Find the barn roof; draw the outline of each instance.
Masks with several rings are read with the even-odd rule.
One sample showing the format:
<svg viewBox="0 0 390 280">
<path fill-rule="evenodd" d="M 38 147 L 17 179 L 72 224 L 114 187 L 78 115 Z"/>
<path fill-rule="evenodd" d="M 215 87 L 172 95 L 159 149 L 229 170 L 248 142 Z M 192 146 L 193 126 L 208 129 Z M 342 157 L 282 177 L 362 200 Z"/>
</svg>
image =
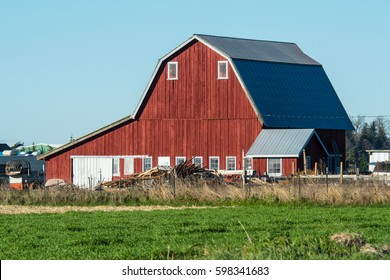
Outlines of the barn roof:
<svg viewBox="0 0 390 280">
<path fill-rule="evenodd" d="M 63 145 L 48 152 L 38 156 L 37 159 L 39 160 L 43 160 L 60 152 L 70 148 L 76 145 L 80 144 L 84 142 L 100 135 L 114 129 L 127 123 L 133 121 L 133 120 L 130 115 L 119 120 L 101 128 L 81 137 L 69 142 L 69 143 Z"/>
<path fill-rule="evenodd" d="M 133 118 L 139 118 L 142 105 L 147 101 L 146 97 L 161 66 L 172 58 L 174 54 L 195 40 L 200 41 L 227 59 L 234 70 L 255 112 L 266 128 L 307 128 L 345 130 L 353 130 L 354 128 L 342 104 L 328 78 L 322 66 L 303 52 L 296 44 L 292 43 L 246 39 L 196 34 L 161 58 L 141 99 L 133 114 Z"/>
<path fill-rule="evenodd" d="M 327 150 L 318 136 L 314 129 L 263 129 L 258 136 L 248 151 L 247 155 L 248 157 L 269 158 L 298 157 L 299 157 L 303 150 L 309 142 L 313 136 L 317 137 L 325 152 L 328 154 Z"/>
<path fill-rule="evenodd" d="M 343 106 L 325 72 L 321 66 L 317 66 L 297 64 L 279 64 L 256 61 L 240 60 L 234 59 L 233 62 L 245 85 L 255 105 L 259 111 L 266 127 L 277 128 L 310 128 L 323 129 L 354 130 L 353 126 Z"/>
<path fill-rule="evenodd" d="M 237 38 L 216 36 L 197 34 L 196 37 L 201 39 L 217 48 L 221 52 L 233 59 L 242 59 L 256 61 L 261 61 L 285 63 L 303 64 L 312 65 L 320 65 L 319 63 L 302 52 L 302 50 L 294 43 L 281 42 L 258 40 Z"/>
</svg>

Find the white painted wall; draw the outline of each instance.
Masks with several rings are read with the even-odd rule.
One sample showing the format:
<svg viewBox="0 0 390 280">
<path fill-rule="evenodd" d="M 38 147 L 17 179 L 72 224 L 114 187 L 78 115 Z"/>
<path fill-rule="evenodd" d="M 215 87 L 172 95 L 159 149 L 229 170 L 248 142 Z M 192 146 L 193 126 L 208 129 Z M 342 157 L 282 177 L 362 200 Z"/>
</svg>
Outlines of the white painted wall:
<svg viewBox="0 0 390 280">
<path fill-rule="evenodd" d="M 370 152 L 369 153 L 369 171 L 373 172 L 375 167 L 375 164 L 378 162 L 389 161 L 390 159 L 390 152 L 388 151 L 372 151 Z"/>
<path fill-rule="evenodd" d="M 94 188 L 102 179 L 102 182 L 112 180 L 112 169 L 113 159 L 109 157 L 72 157 L 73 168 L 73 184 L 82 188 Z"/>
</svg>

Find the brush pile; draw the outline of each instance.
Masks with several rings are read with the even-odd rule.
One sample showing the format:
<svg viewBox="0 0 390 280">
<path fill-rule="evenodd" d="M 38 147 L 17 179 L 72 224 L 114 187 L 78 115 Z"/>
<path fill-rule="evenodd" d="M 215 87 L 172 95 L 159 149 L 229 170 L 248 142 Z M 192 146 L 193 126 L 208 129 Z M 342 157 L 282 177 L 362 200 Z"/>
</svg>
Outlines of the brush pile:
<svg viewBox="0 0 390 280">
<path fill-rule="evenodd" d="M 133 174 L 128 177 L 117 180 L 107 182 L 103 182 L 99 187 L 124 188 L 132 186 L 137 183 L 146 181 L 151 182 L 160 182 L 164 179 L 176 178 L 185 179 L 195 179 L 202 178 L 205 174 L 206 177 L 215 176 L 213 172 L 205 169 L 199 165 L 192 163 L 190 159 L 186 161 L 181 163 L 172 168 L 165 166 L 157 166 L 151 169 L 141 173 L 137 173 Z"/>
<path fill-rule="evenodd" d="M 374 170 L 374 172 L 384 172 L 389 173 L 390 171 L 390 161 L 385 161 L 383 162 L 378 162 L 375 167 Z"/>
</svg>

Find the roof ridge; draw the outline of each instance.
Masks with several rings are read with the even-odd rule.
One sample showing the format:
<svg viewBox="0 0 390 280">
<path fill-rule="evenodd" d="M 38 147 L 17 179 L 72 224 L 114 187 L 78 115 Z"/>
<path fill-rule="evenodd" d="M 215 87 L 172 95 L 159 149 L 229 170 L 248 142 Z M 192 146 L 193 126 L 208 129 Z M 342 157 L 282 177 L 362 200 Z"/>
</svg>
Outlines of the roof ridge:
<svg viewBox="0 0 390 280">
<path fill-rule="evenodd" d="M 261 42 L 279 43 L 284 44 L 288 44 L 297 45 L 296 43 L 292 42 L 281 41 L 271 40 L 262 40 L 250 38 L 246 38 L 238 37 L 227 36 L 213 35 L 196 33 L 195 32 L 194 36 L 206 36 L 211 37 L 222 38 L 238 40 L 254 41 Z"/>
</svg>

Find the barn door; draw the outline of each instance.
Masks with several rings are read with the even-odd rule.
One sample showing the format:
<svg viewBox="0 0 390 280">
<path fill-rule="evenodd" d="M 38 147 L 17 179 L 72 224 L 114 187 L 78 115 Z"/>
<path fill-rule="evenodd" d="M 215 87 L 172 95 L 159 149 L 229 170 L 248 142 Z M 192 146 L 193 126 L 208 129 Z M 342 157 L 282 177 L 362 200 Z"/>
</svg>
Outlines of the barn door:
<svg viewBox="0 0 390 280">
<path fill-rule="evenodd" d="M 73 184 L 82 188 L 93 188 L 101 182 L 108 181 L 112 181 L 112 158 L 86 157 L 74 157 L 72 160 Z"/>
</svg>

